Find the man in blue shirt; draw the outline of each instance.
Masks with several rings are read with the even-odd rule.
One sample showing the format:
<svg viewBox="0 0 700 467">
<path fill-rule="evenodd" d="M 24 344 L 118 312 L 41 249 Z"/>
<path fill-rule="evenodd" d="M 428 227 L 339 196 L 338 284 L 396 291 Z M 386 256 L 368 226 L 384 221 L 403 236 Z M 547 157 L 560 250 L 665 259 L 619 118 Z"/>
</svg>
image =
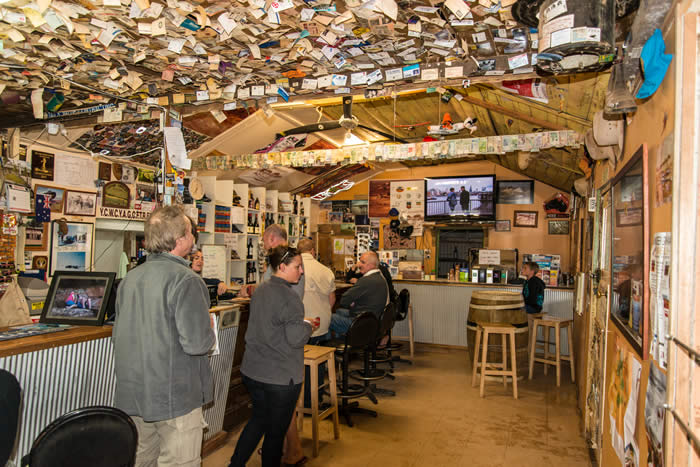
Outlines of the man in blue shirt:
<svg viewBox="0 0 700 467">
<path fill-rule="evenodd" d="M 538 264 L 534 262 L 523 262 L 522 274 L 527 278 L 523 286 L 522 293 L 525 305 L 525 310 L 528 315 L 528 329 L 529 331 L 528 338 L 531 339 L 533 330 L 533 320 L 535 315 L 542 312 L 544 297 L 545 283 L 536 275 L 539 270 Z M 528 350 L 531 348 L 528 345 Z"/>
</svg>

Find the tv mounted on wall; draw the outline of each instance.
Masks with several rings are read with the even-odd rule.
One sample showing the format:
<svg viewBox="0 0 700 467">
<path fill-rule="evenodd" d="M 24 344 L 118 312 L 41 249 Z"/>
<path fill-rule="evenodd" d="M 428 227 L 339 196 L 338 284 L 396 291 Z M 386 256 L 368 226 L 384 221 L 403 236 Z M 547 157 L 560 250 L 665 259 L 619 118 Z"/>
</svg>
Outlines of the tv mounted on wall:
<svg viewBox="0 0 700 467">
<path fill-rule="evenodd" d="M 425 178 L 425 221 L 432 221 L 439 220 L 460 222 L 472 221 L 495 220 L 495 203 L 494 197 L 495 175 L 477 175 L 475 176 Z"/>
</svg>

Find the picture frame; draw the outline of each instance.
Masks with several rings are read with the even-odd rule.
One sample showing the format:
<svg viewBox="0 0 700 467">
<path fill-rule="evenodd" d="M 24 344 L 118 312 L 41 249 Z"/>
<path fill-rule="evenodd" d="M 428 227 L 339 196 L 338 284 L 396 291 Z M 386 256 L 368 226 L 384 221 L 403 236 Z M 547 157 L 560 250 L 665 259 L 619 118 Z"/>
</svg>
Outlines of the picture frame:
<svg viewBox="0 0 700 467">
<path fill-rule="evenodd" d="M 495 231 L 498 232 L 510 232 L 511 230 L 511 221 L 508 219 L 503 219 L 501 220 L 496 220 L 495 223 Z"/>
<path fill-rule="evenodd" d="M 46 270 L 48 266 L 48 257 L 42 255 L 32 256 L 32 269 L 37 269 Z"/>
<path fill-rule="evenodd" d="M 36 200 L 36 195 L 45 195 L 45 199 L 48 196 L 52 199 L 49 201 L 50 205 L 51 212 L 59 214 L 63 212 L 64 204 L 65 192 L 66 190 L 62 188 L 58 188 L 50 186 L 37 184 L 34 189 L 35 193 L 35 202 Z"/>
<path fill-rule="evenodd" d="M 523 205 L 534 204 L 534 180 L 498 180 L 496 183 L 496 204 L 519 204 Z"/>
<path fill-rule="evenodd" d="M 514 214 L 513 227 L 533 228 L 538 228 L 538 211 L 525 211 L 515 210 Z"/>
<path fill-rule="evenodd" d="M 66 222 L 66 232 L 62 233 L 58 222 L 53 222 L 51 235 L 50 254 L 49 275 L 53 276 L 56 271 L 86 271 L 91 269 L 92 261 L 92 247 L 94 235 L 94 224 L 85 222 Z"/>
<path fill-rule="evenodd" d="M 569 220 L 548 220 L 548 235 L 569 235 L 570 231 L 570 224 Z"/>
<path fill-rule="evenodd" d="M 41 223 L 41 227 L 33 226 L 25 226 L 25 251 L 48 251 L 48 246 L 49 228 L 48 230 L 49 223 Z"/>
<path fill-rule="evenodd" d="M 94 217 L 96 215 L 97 199 L 97 193 L 90 192 L 66 190 L 65 194 L 64 211 L 65 215 L 84 216 L 90 216 Z"/>
<path fill-rule="evenodd" d="M 104 184 L 103 191 L 102 206 L 118 208 L 129 209 L 131 198 L 131 193 L 129 187 L 125 184 L 119 181 L 115 181 Z"/>
<path fill-rule="evenodd" d="M 622 227 L 635 226 L 642 225 L 643 221 L 643 211 L 641 207 L 631 207 L 633 208 L 617 209 L 615 212 L 616 223 L 616 227 Z"/>
<path fill-rule="evenodd" d="M 61 324 L 99 326 L 103 324 L 113 289 L 116 273 L 112 272 L 91 272 L 59 271 L 53 276 L 40 318 L 40 323 L 53 324 Z"/>
</svg>

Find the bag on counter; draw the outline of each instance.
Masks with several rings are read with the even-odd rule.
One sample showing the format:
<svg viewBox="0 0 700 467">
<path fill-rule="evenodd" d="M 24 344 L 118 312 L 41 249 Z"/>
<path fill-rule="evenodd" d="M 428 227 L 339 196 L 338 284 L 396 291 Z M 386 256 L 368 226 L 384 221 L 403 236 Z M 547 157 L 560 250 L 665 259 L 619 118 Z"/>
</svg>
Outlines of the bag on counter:
<svg viewBox="0 0 700 467">
<path fill-rule="evenodd" d="M 30 324 L 32 323 L 30 316 L 28 303 L 17 282 L 16 278 L 13 278 L 5 293 L 0 300 L 0 327 Z"/>
</svg>

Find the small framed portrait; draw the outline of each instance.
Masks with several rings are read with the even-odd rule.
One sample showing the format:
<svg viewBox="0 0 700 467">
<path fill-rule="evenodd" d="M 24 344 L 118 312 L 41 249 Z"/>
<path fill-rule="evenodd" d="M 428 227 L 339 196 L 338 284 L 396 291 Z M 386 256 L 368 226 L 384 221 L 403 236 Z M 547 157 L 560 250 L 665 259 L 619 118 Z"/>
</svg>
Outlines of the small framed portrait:
<svg viewBox="0 0 700 467">
<path fill-rule="evenodd" d="M 65 191 L 64 189 L 41 185 L 35 185 L 35 195 L 43 195 L 45 200 L 47 201 L 50 207 L 50 211 L 53 213 L 62 213 L 64 204 L 64 195 Z"/>
<path fill-rule="evenodd" d="M 514 213 L 514 219 L 513 226 L 516 227 L 537 228 L 538 224 L 538 211 L 519 211 L 515 210 Z"/>
<path fill-rule="evenodd" d="M 65 196 L 65 206 L 64 211 L 66 215 L 85 216 L 95 216 L 96 214 L 97 194 L 92 192 L 70 191 L 66 191 Z"/>
<path fill-rule="evenodd" d="M 568 220 L 548 220 L 548 235 L 569 235 L 569 225 L 570 225 Z"/>
<path fill-rule="evenodd" d="M 495 223 L 495 231 L 498 232 L 507 232 L 511 231 L 511 221 L 509 220 L 496 220 Z"/>
<path fill-rule="evenodd" d="M 36 226 L 31 225 L 25 226 L 25 250 L 30 251 L 48 251 L 48 229 L 49 223 L 42 223 Z"/>
</svg>

